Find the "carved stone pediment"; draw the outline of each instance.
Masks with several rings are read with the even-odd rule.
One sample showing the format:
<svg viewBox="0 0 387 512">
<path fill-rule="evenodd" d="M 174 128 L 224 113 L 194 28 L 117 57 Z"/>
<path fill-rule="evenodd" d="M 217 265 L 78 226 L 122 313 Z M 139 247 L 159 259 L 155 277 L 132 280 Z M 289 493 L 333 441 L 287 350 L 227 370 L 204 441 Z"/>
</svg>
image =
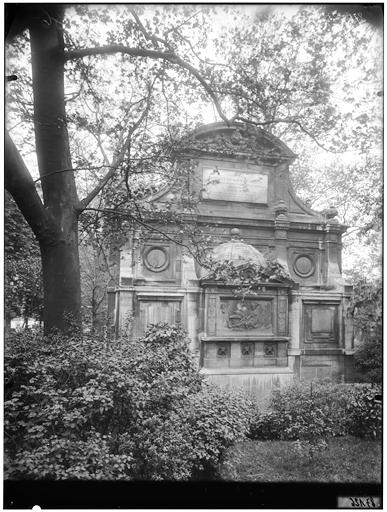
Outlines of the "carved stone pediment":
<svg viewBox="0 0 387 512">
<path fill-rule="evenodd" d="M 193 133 L 186 136 L 181 139 L 177 148 L 177 152 L 186 153 L 207 154 L 227 156 L 245 156 L 265 162 L 270 163 L 274 161 L 285 160 L 293 160 L 297 157 L 287 146 L 276 137 L 257 127 L 234 123 L 228 126 L 224 123 L 215 123 L 197 130 Z"/>
</svg>

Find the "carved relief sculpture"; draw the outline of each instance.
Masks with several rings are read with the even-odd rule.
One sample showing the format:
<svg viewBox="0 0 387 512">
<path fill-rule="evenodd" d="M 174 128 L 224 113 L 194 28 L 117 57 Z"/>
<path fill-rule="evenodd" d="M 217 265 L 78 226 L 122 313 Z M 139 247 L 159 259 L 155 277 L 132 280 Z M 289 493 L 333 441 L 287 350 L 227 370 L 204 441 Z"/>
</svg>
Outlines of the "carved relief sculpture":
<svg viewBox="0 0 387 512">
<path fill-rule="evenodd" d="M 241 345 L 241 353 L 242 357 L 249 357 L 249 358 L 253 357 L 254 353 L 254 344 L 250 342 L 242 342 Z"/>
<path fill-rule="evenodd" d="M 303 278 L 309 277 L 314 274 L 315 268 L 314 260 L 311 255 L 303 254 L 296 257 L 293 268 L 295 273 L 299 276 Z"/>
<path fill-rule="evenodd" d="M 248 300 L 247 301 L 226 300 L 221 302 L 221 311 L 227 327 L 234 330 L 247 329 L 261 329 L 267 331 L 272 331 L 272 313 L 271 302 L 269 301 Z"/>
<path fill-rule="evenodd" d="M 276 347 L 274 344 L 270 343 L 265 343 L 264 346 L 264 356 L 267 357 L 272 357 L 270 358 L 276 357 Z"/>
</svg>

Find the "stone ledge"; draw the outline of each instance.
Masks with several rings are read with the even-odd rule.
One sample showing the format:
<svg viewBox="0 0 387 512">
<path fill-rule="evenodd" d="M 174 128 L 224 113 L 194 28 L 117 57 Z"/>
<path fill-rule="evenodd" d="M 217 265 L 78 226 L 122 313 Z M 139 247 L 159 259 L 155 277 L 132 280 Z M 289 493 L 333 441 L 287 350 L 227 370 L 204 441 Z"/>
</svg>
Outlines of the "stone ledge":
<svg viewBox="0 0 387 512">
<path fill-rule="evenodd" d="M 302 351 L 301 355 L 308 356 L 318 356 L 339 355 L 343 355 L 345 352 L 343 348 L 321 348 L 317 349 L 302 349 Z"/>
<path fill-rule="evenodd" d="M 278 367 L 268 367 L 264 368 L 260 368 L 258 371 L 257 368 L 250 369 L 246 368 L 230 369 L 213 369 L 201 368 L 200 373 L 207 375 L 251 375 L 274 374 L 294 374 L 294 371 L 288 367 L 284 368 Z"/>
<path fill-rule="evenodd" d="M 301 355 L 301 349 L 292 349 L 288 348 L 288 356 L 297 356 Z"/>
<path fill-rule="evenodd" d="M 239 335 L 241 336 L 203 336 L 199 339 L 204 342 L 254 342 L 252 341 L 261 342 L 289 342 L 291 337 L 279 336 L 249 336 L 245 336 Z"/>
</svg>

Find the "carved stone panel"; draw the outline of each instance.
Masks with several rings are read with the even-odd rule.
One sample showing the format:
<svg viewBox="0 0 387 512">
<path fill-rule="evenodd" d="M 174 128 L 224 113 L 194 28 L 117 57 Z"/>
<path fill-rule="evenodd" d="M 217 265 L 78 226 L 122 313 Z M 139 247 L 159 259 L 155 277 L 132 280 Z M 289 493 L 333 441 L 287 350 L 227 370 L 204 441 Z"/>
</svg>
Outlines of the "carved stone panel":
<svg viewBox="0 0 387 512">
<path fill-rule="evenodd" d="M 254 343 L 252 342 L 242 342 L 241 345 L 241 354 L 242 358 L 253 358 L 254 356 Z"/>
<path fill-rule="evenodd" d="M 220 322 L 219 331 L 228 334 L 244 332 L 246 335 L 255 334 L 273 334 L 273 299 L 234 299 L 222 298 L 220 302 Z"/>
<path fill-rule="evenodd" d="M 274 358 L 277 357 L 277 345 L 274 343 L 267 342 L 265 343 L 264 344 L 264 357 Z"/>
<path fill-rule="evenodd" d="M 297 256 L 294 262 L 294 270 L 297 275 L 304 278 L 311 276 L 315 272 L 315 267 L 314 258 L 310 255 L 306 254 L 302 254 Z"/>
<path fill-rule="evenodd" d="M 154 272 L 160 272 L 164 270 L 168 267 L 169 263 L 169 255 L 167 251 L 164 247 L 160 246 L 150 246 L 145 250 L 144 255 L 144 265 L 150 270 Z"/>
<path fill-rule="evenodd" d="M 216 357 L 219 358 L 229 358 L 230 356 L 230 344 L 226 342 L 217 342 L 216 345 Z"/>
<path fill-rule="evenodd" d="M 226 201 L 245 202 L 267 204 L 268 176 L 265 174 L 246 172 L 240 170 L 218 169 L 207 167 L 203 167 L 203 188 L 202 195 L 203 199 L 219 200 Z"/>
<path fill-rule="evenodd" d="M 145 278 L 153 280 L 168 280 L 175 277 L 175 264 L 176 252 L 174 247 L 169 244 L 156 241 L 154 242 L 149 242 L 144 245 L 142 252 L 142 264 L 143 274 Z"/>
<path fill-rule="evenodd" d="M 213 368 L 224 369 L 229 368 L 238 369 L 247 368 L 274 367 L 279 366 L 286 367 L 288 363 L 287 350 L 287 342 L 273 341 L 275 342 L 259 341 L 223 341 L 205 342 L 203 348 L 203 366 L 206 368 Z"/>
<path fill-rule="evenodd" d="M 305 282 L 317 282 L 320 270 L 319 255 L 318 251 L 312 248 L 306 248 L 294 247 L 289 250 L 288 256 L 289 262 L 289 267 L 292 277 L 298 282 L 302 281 Z"/>
</svg>

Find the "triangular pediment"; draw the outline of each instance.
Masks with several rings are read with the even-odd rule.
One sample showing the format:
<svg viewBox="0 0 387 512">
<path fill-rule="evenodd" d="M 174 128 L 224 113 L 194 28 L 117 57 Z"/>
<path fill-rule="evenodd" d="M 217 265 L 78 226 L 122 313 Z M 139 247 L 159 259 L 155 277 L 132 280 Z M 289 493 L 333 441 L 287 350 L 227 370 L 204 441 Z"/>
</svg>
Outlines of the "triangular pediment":
<svg viewBox="0 0 387 512">
<path fill-rule="evenodd" d="M 281 161 L 282 160 L 292 161 L 297 157 L 285 144 L 276 137 L 262 129 L 258 127 L 237 123 L 232 123 L 229 126 L 222 122 L 204 126 L 185 136 L 181 139 L 177 148 L 179 153 L 184 153 L 206 155 L 213 155 L 250 157 L 265 162 Z"/>
</svg>

